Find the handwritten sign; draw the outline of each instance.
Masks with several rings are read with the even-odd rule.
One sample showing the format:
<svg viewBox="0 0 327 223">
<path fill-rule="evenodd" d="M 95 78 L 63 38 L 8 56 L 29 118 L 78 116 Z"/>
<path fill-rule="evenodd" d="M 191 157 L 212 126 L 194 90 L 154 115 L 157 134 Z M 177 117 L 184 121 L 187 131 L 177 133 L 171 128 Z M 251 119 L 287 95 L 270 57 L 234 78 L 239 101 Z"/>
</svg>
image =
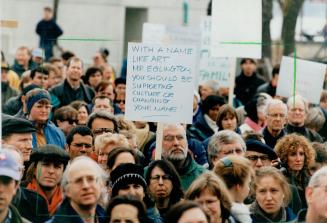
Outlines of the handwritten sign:
<svg viewBox="0 0 327 223">
<path fill-rule="evenodd" d="M 212 27 L 212 57 L 238 57 L 261 58 L 262 25 L 262 9 L 261 0 L 213 0 L 212 5 L 212 23 L 214 24 Z"/>
<path fill-rule="evenodd" d="M 196 55 L 196 48 L 184 45 L 161 45 L 141 43 L 128 43 L 128 57 L 127 72 L 126 101 L 125 118 L 129 120 L 172 123 L 180 122 L 185 123 L 192 123 L 192 109 Z"/>
<path fill-rule="evenodd" d="M 312 103 L 319 104 L 321 91 L 323 90 L 323 86 L 326 70 L 326 64 L 319 63 L 298 59 L 294 62 L 294 58 L 290 57 L 283 56 L 281 61 L 280 72 L 276 93 L 277 95 L 285 97 L 291 97 L 294 93 L 294 67 L 296 70 L 296 78 L 295 93 L 305 97 L 308 101 Z"/>
<path fill-rule="evenodd" d="M 198 78 L 199 84 L 208 80 L 216 80 L 219 82 L 219 86 L 225 87 L 229 87 L 229 76 L 230 62 L 228 58 L 211 57 L 211 17 L 207 16 L 202 18 L 201 23 L 201 43 L 199 64 L 198 68 L 199 70 L 198 74 Z"/>
<path fill-rule="evenodd" d="M 200 41 L 200 35 L 201 35 L 199 30 L 194 28 L 178 26 L 168 26 L 161 24 L 157 24 L 145 23 L 143 24 L 142 37 L 142 42 L 147 43 L 170 44 L 196 45 L 199 45 Z"/>
</svg>

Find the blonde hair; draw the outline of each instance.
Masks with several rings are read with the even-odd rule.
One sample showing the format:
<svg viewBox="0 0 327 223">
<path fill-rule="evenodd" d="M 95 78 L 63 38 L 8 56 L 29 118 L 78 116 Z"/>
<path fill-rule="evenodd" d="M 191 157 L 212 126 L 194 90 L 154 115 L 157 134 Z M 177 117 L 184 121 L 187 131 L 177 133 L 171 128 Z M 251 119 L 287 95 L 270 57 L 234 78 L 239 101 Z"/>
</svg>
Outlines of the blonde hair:
<svg viewBox="0 0 327 223">
<path fill-rule="evenodd" d="M 108 145 L 113 144 L 117 146 L 115 147 L 125 147 L 130 148 L 129 143 L 127 139 L 124 135 L 115 133 L 115 134 L 110 133 L 106 133 L 101 135 L 100 135 L 95 138 L 95 142 L 94 144 L 95 148 L 95 152 L 97 155 L 101 151 Z"/>
</svg>

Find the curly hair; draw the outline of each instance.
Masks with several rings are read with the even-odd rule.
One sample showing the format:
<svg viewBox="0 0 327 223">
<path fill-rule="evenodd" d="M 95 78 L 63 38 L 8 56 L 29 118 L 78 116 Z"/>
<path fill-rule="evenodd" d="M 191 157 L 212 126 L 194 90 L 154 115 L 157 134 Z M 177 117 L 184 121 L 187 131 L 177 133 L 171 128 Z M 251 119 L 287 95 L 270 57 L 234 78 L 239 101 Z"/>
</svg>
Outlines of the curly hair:
<svg viewBox="0 0 327 223">
<path fill-rule="evenodd" d="M 303 169 L 308 170 L 309 166 L 314 162 L 315 158 L 315 152 L 310 142 L 303 136 L 294 133 L 285 136 L 278 141 L 275 147 L 275 151 L 281 160 L 286 166 L 288 168 L 287 164 L 288 162 L 288 155 L 292 152 L 296 151 L 300 148 L 304 148 L 303 149 L 305 156 L 305 160 Z"/>
</svg>

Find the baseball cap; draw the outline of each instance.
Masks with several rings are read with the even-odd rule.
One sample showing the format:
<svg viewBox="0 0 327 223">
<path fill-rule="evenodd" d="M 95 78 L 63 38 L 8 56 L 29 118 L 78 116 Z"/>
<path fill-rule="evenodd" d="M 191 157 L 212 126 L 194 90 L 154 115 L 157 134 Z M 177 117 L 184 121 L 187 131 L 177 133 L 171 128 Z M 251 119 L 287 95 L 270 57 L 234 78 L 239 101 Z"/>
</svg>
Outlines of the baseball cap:
<svg viewBox="0 0 327 223">
<path fill-rule="evenodd" d="M 21 177 L 21 174 L 19 170 L 20 168 L 19 164 L 16 161 L 12 154 L 6 149 L 0 149 L 0 176 L 6 176 L 11 178 L 17 181 L 19 181 Z"/>
</svg>

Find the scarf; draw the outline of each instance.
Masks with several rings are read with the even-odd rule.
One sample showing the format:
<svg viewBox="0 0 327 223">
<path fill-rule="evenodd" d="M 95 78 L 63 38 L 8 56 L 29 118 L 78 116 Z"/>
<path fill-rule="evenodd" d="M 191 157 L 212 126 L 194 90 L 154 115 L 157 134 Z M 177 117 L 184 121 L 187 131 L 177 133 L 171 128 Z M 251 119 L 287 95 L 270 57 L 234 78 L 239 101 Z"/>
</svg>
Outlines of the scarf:
<svg viewBox="0 0 327 223">
<path fill-rule="evenodd" d="M 56 186 L 56 188 L 53 194 L 51 201 L 48 201 L 48 200 L 43 190 L 39 186 L 35 178 L 34 178 L 31 183 L 28 184 L 26 188 L 36 192 L 40 195 L 45 198 L 46 202 L 47 200 L 49 214 L 52 215 L 54 214 L 57 208 L 61 203 L 63 199 L 63 194 L 59 186 Z"/>
<path fill-rule="evenodd" d="M 256 132 L 260 132 L 265 126 L 266 125 L 262 126 L 259 125 L 253 121 L 248 117 L 246 117 L 244 123 L 246 124 L 252 129 Z"/>
<path fill-rule="evenodd" d="M 150 128 L 149 130 L 149 126 L 147 123 L 146 126 L 144 128 L 140 129 L 136 128 L 133 122 L 132 127 L 132 131 L 136 136 L 138 140 L 138 148 L 143 148 L 144 144 L 146 143 L 149 136 Z"/>
<path fill-rule="evenodd" d="M 286 208 L 281 208 L 278 214 L 274 219 L 265 212 L 262 209 L 258 204 L 256 201 L 250 206 L 250 209 L 252 215 L 253 215 L 255 220 L 260 223 L 261 222 L 286 222 L 287 220 Z"/>
<path fill-rule="evenodd" d="M 248 207 L 244 204 L 243 203 L 239 203 L 233 202 L 232 205 L 231 209 L 231 213 L 232 217 L 233 217 L 238 221 L 244 223 L 252 223 L 252 220 L 250 216 L 250 212 Z"/>
</svg>

